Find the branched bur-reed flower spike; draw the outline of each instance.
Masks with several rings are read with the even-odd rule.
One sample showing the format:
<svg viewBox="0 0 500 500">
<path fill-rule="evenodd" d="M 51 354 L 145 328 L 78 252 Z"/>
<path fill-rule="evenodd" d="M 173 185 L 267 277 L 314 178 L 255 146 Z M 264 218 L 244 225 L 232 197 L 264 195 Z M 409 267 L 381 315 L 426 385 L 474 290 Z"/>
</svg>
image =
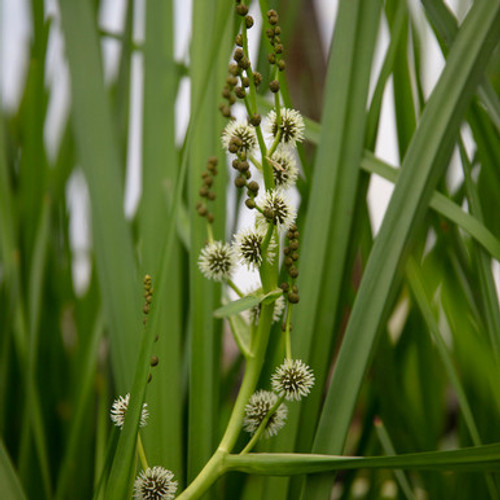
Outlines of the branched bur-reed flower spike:
<svg viewBox="0 0 500 500">
<path fill-rule="evenodd" d="M 239 121 L 230 121 L 223 131 L 221 139 L 223 147 L 229 152 L 234 154 L 243 152 L 250 153 L 257 148 L 257 136 L 254 127 L 245 122 Z"/>
<path fill-rule="evenodd" d="M 236 261 L 235 255 L 233 249 L 229 244 L 216 241 L 206 245 L 202 250 L 198 262 L 199 268 L 206 278 L 218 281 L 222 281 L 230 278 L 235 267 Z"/>
<path fill-rule="evenodd" d="M 130 394 L 126 394 L 125 396 L 119 396 L 119 398 L 114 401 L 110 413 L 110 417 L 114 424 L 121 429 L 124 425 L 125 417 L 128 407 L 130 398 Z M 149 414 L 147 408 L 147 403 L 144 403 L 141 414 L 140 423 L 140 427 L 144 427 L 147 423 L 147 421 Z"/>
<path fill-rule="evenodd" d="M 283 311 L 285 307 L 285 300 L 283 295 L 280 295 L 274 303 L 274 306 L 272 319 L 273 323 L 279 321 L 282 315 Z M 262 306 L 260 303 L 255 306 L 249 310 L 250 317 L 251 323 L 257 323 L 259 319 Z"/>
<path fill-rule="evenodd" d="M 296 216 L 296 212 L 295 210 L 281 189 L 267 191 L 260 205 L 260 207 L 264 216 L 267 221 L 271 222 L 277 226 L 278 230 L 285 229 L 289 229 L 294 223 Z M 258 216 L 258 222 L 262 223 L 262 218 Z"/>
<path fill-rule="evenodd" d="M 294 157 L 291 153 L 282 147 L 279 147 L 272 156 L 271 163 L 273 170 L 274 179 L 276 188 L 287 189 L 295 185 L 298 175 L 298 171 Z"/>
<path fill-rule="evenodd" d="M 308 395 L 314 384 L 314 375 L 310 367 L 300 360 L 296 360 L 286 359 L 282 365 L 278 367 L 272 377 L 272 387 L 280 396 L 284 396 L 286 400 L 299 400 L 303 397 Z"/>
<path fill-rule="evenodd" d="M 243 421 L 243 426 L 244 430 L 252 434 L 256 431 L 261 423 L 267 415 L 269 411 L 277 401 L 278 397 L 271 391 L 260 390 L 253 394 L 245 408 L 245 417 Z M 284 426 L 288 411 L 286 405 L 282 403 L 269 419 L 265 427 L 264 436 L 268 438 L 277 434 L 280 429 Z"/>
<path fill-rule="evenodd" d="M 173 481 L 174 476 L 172 472 L 160 466 L 154 466 L 156 467 L 146 469 L 137 476 L 134 486 L 134 498 L 140 500 L 170 500 L 174 498 L 178 486 L 177 481 Z"/>
<path fill-rule="evenodd" d="M 267 132 L 275 139 L 279 129 L 281 132 L 280 143 L 288 146 L 295 147 L 296 142 L 301 142 L 304 138 L 304 134 L 305 126 L 304 121 L 300 113 L 296 110 L 286 108 L 282 108 L 280 114 L 281 114 L 279 128 L 277 122 L 277 113 L 273 110 L 267 115 L 266 128 Z"/>
<path fill-rule="evenodd" d="M 242 262 L 247 265 L 249 269 L 258 269 L 262 263 L 262 247 L 265 237 L 265 232 L 261 229 L 251 229 L 247 228 L 239 232 L 235 237 L 235 241 L 234 243 L 236 251 Z M 267 249 L 267 261 L 272 264 L 275 254 L 275 246 L 274 239 L 271 239 Z"/>
</svg>

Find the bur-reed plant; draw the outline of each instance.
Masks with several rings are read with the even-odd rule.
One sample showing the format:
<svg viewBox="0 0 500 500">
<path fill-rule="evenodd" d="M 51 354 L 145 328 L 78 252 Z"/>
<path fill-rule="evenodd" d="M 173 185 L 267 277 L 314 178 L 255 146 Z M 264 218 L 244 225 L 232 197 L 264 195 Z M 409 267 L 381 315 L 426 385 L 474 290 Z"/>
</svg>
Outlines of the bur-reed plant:
<svg viewBox="0 0 500 500">
<path fill-rule="evenodd" d="M 10 499 L 202 499 L 498 498 L 500 311 L 493 270 L 500 259 L 500 227 L 498 223 L 500 103 L 498 97 L 498 41 L 500 37 L 500 0 L 474 0 L 460 24 L 442 0 L 408 4 L 402 0 L 340 0 L 326 66 L 320 53 L 309 48 L 320 39 L 312 2 L 193 0 L 192 20 L 189 62 L 175 59 L 173 0 L 146 0 L 143 41 L 134 38 L 134 10 L 140 2 L 126 1 L 122 32 L 107 32 L 97 22 L 103 2 L 59 0 L 57 13 L 47 18 L 45 2 L 32 0 L 29 57 L 20 102 L 2 110 L 0 125 L 0 313 L 2 333 L 0 348 L 0 497 Z M 123 211 L 131 95 L 140 91 L 131 82 L 131 64 L 137 56 L 143 61 L 141 194 L 137 213 L 129 220 Z M 58 146 L 49 152 L 45 138 L 51 89 L 47 85 L 49 44 L 61 29 L 70 79 L 71 102 Z M 84 173 L 90 207 L 91 250 L 84 255 L 90 267 L 87 290 L 76 294 L 73 269 L 80 257 L 71 241 L 68 184 L 79 168 Z M 367 201 L 370 180 L 379 175 L 395 185 L 378 233 L 372 231 Z M 391 166 L 380 157 L 382 103 L 393 99 L 400 167 Z M 446 62 L 431 93 L 424 88 L 423 67 L 427 60 L 420 24 L 433 32 Z M 183 77 L 191 81 L 189 123 L 180 143 L 176 143 L 175 102 Z M 102 41 L 121 46 L 117 75 L 105 84 L 102 68 Z M 238 265 L 252 271 L 257 282 L 250 289 L 237 276 Z M 461 170 L 457 187 L 450 188 L 444 173 Z M 377 51 L 384 28 L 390 33 L 387 46 Z M 260 42 L 256 54 L 248 49 L 251 38 Z"/>
</svg>

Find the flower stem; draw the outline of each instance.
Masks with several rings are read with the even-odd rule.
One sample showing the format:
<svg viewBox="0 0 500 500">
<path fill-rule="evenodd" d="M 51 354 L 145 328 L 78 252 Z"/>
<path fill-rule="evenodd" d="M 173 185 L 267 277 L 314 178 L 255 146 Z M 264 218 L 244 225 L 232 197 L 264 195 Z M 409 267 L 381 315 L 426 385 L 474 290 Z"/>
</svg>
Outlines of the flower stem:
<svg viewBox="0 0 500 500">
<path fill-rule="evenodd" d="M 245 295 L 243 293 L 231 279 L 227 279 L 227 283 L 230 288 L 241 298 Z"/>
<path fill-rule="evenodd" d="M 243 379 L 226 431 L 219 446 L 219 450 L 231 452 L 235 444 L 241 428 L 245 411 L 245 407 L 254 391 L 259 378 L 264 359 L 265 352 L 267 348 L 268 340 L 271 327 L 274 304 L 263 305 L 263 303 L 256 334 L 253 340 L 252 350 L 254 357 L 248 360 Z"/>
<path fill-rule="evenodd" d="M 276 114 L 276 120 L 277 128 L 279 131 L 279 127 L 281 120 L 281 111 L 280 96 L 280 92 L 276 92 L 274 95 L 275 110 Z M 274 77 L 277 81 L 279 78 L 279 72 L 276 66 L 275 67 L 274 73 Z"/>
<path fill-rule="evenodd" d="M 260 162 L 252 155 L 249 155 L 249 158 L 250 160 L 256 168 L 260 171 L 262 171 L 262 166 Z"/>
<path fill-rule="evenodd" d="M 255 127 L 262 159 L 262 167 L 265 186 L 267 190 L 273 189 L 275 185 L 272 167 L 265 158 L 267 155 L 267 149 L 262 132 L 261 125 Z M 250 116 L 257 111 L 256 96 L 257 92 L 255 87 L 254 76 L 251 64 L 245 71 L 249 80 L 249 90 L 248 99 L 245 97 L 245 103 L 249 116 Z M 249 56 L 247 30 L 245 23 L 243 21 L 242 26 L 243 50 L 246 57 L 250 60 Z M 278 107 L 277 113 L 279 113 L 279 109 Z"/>
<path fill-rule="evenodd" d="M 268 151 L 268 157 L 270 158 L 275 151 L 280 141 L 281 137 L 281 128 L 279 127 L 279 123 L 277 120 L 277 132 L 273 142 L 271 146 Z"/>
<path fill-rule="evenodd" d="M 145 470 L 149 468 L 148 462 L 146 456 L 141 437 L 140 433 L 138 433 L 137 436 L 137 448 L 142 468 Z"/>
<path fill-rule="evenodd" d="M 252 68 L 250 64 L 246 71 L 247 76 L 249 80 L 250 96 L 251 103 L 250 101 L 251 114 L 256 112 L 257 108 L 256 101 L 256 94 L 254 78 L 253 72 Z M 247 28 L 245 22 L 242 22 L 242 32 L 243 50 L 245 55 L 248 59 L 250 61 L 249 51 L 248 47 L 248 43 Z"/>
<path fill-rule="evenodd" d="M 213 243 L 214 240 L 212 226 L 207 220 L 207 231 L 208 239 L 209 243 Z"/>
<path fill-rule="evenodd" d="M 245 411 L 246 404 L 255 390 L 263 364 L 271 327 L 274 304 L 262 305 L 259 324 L 254 340 L 254 350 L 255 356 L 248 360 L 242 383 L 225 432 L 217 450 L 196 478 L 178 498 L 178 500 L 196 500 L 223 474 L 225 469 L 223 465 L 224 458 L 231 452 L 235 445 L 241 429 Z"/>
<path fill-rule="evenodd" d="M 287 309 L 287 313 L 285 331 L 286 356 L 287 359 L 292 359 L 291 344 L 291 337 L 290 333 L 291 317 L 292 309 L 293 305 L 289 302 Z"/>
<path fill-rule="evenodd" d="M 217 450 L 202 470 L 189 486 L 177 497 L 177 500 L 197 500 L 224 472 L 223 460 L 227 453 L 220 450 Z"/>
<path fill-rule="evenodd" d="M 272 237 L 274 232 L 274 228 L 275 228 L 274 224 L 270 223 L 263 241 L 261 247 L 262 254 L 266 253 L 270 243 Z"/>
<path fill-rule="evenodd" d="M 273 259 L 271 263 L 266 258 L 262 260 L 262 264 L 260 270 L 260 275 L 264 293 L 269 292 L 277 287 L 278 271 L 278 263 L 279 259 Z M 264 252 L 268 245 L 272 235 L 275 234 L 276 240 L 279 241 L 276 227 L 274 224 L 270 224 L 266 234 L 262 247 Z M 278 251 L 277 255 L 279 255 L 279 247 Z"/>
</svg>

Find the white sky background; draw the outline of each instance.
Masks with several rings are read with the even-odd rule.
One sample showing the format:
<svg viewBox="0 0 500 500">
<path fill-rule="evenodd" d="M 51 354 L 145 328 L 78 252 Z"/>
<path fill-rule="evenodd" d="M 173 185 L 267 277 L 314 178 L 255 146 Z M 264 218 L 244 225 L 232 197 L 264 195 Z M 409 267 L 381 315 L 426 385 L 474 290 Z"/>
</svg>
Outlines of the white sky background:
<svg viewBox="0 0 500 500">
<path fill-rule="evenodd" d="M 30 32 L 30 13 L 28 0 L 0 0 L 0 100 L 6 109 L 15 109 L 19 100 L 26 69 L 26 57 L 29 48 Z M 68 72 L 63 59 L 62 37 L 60 31 L 52 30 L 48 53 L 48 68 L 47 85 L 52 87 L 45 136 L 49 154 L 56 152 L 61 132 L 67 116 L 69 100 Z M 128 151 L 128 170 L 124 208 L 128 216 L 133 214 L 140 196 L 141 182 L 140 171 L 142 122 L 142 55 L 136 54 L 132 62 L 132 84 L 130 141 Z M 89 264 L 87 255 L 90 243 L 90 233 L 88 225 L 88 197 L 83 175 L 76 170 L 67 187 L 72 226 L 71 231 L 75 255 L 75 285 L 80 292 L 86 288 Z M 385 92 L 376 151 L 376 155 L 393 165 L 399 164 L 392 95 L 392 79 Z M 426 22 L 421 22 L 419 26 L 423 33 L 424 49 L 430 56 L 421 58 L 427 65 L 424 69 L 424 91 L 428 96 L 437 80 L 444 64 L 438 45 Z M 175 0 L 176 37 L 175 44 L 175 55 L 177 60 L 187 61 L 191 28 L 185 20 L 191 18 L 192 1 L 188 0 Z M 378 231 L 393 188 L 392 184 L 372 175 L 368 197 L 373 229 Z M 315 0 L 324 49 L 330 46 L 338 0 Z M 105 0 L 100 13 L 100 21 L 103 28 L 113 32 L 121 32 L 125 13 L 123 0 Z M 177 142 L 181 141 L 189 120 L 189 81 L 186 77 L 181 84 L 176 107 L 177 119 Z M 105 74 L 107 82 L 116 75 L 119 52 L 119 42 L 107 38 L 103 43 Z M 384 21 L 376 50 L 372 88 L 376 79 L 389 39 L 387 26 Z M 137 41 L 143 40 L 144 0 L 136 1 L 134 35 Z M 464 17 L 471 0 L 449 0 L 448 3 L 460 20 Z M 57 0 L 46 0 L 46 13 L 55 19 L 54 25 L 58 26 Z M 410 6 L 415 13 L 423 13 L 419 0 L 409 0 Z M 259 23 L 260 16 L 255 7 L 251 13 Z M 252 41 L 251 50 L 257 51 L 256 41 Z M 253 281 L 251 277 L 243 273 L 242 278 Z"/>
</svg>

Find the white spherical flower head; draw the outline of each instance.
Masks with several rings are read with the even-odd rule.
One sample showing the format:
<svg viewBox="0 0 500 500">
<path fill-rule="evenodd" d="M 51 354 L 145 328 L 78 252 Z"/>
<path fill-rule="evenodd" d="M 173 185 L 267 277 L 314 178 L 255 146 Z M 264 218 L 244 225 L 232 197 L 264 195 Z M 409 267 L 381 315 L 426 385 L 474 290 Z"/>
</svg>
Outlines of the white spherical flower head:
<svg viewBox="0 0 500 500">
<path fill-rule="evenodd" d="M 280 295 L 274 303 L 273 315 L 272 319 L 273 323 L 279 321 L 282 315 L 283 311 L 285 307 L 285 300 L 283 295 Z M 257 323 L 259 319 L 261 310 L 261 303 L 260 303 L 249 310 L 251 322 Z"/>
<path fill-rule="evenodd" d="M 242 229 L 234 238 L 234 244 L 239 257 L 240 257 L 241 261 L 247 265 L 249 269 L 257 269 L 262 263 L 262 244 L 264 241 L 265 235 L 264 231 L 257 229 L 256 230 L 250 229 Z"/>
<path fill-rule="evenodd" d="M 160 466 L 156 466 L 142 471 L 136 479 L 134 485 L 134 498 L 140 500 L 170 500 L 174 498 L 178 486 L 177 481 L 173 481 L 174 474 L 170 471 Z"/>
<path fill-rule="evenodd" d="M 229 122 L 223 131 L 221 139 L 223 147 L 231 153 L 237 153 L 241 152 L 250 153 L 256 149 L 258 143 L 255 128 L 246 122 L 233 120 Z"/>
<path fill-rule="evenodd" d="M 218 281 L 222 281 L 230 278 L 236 263 L 235 255 L 233 249 L 229 244 L 216 241 L 206 245 L 202 250 L 198 262 L 199 268 L 206 278 Z"/>
<path fill-rule="evenodd" d="M 249 269 L 258 269 L 262 263 L 262 245 L 265 239 L 266 234 L 263 228 L 252 229 L 248 228 L 239 232 L 235 237 L 235 241 L 234 243 L 235 249 L 242 262 L 247 265 Z M 273 237 L 271 239 L 267 247 L 267 261 L 271 263 L 274 258 L 276 245 Z"/>
<path fill-rule="evenodd" d="M 125 417 L 129 404 L 130 394 L 126 394 L 125 396 L 119 396 L 119 398 L 114 401 L 110 413 L 110 417 L 114 424 L 121 429 L 124 425 Z M 147 421 L 149 414 L 147 408 L 147 403 L 144 403 L 141 414 L 140 423 L 140 427 L 144 427 L 147 423 Z"/>
<path fill-rule="evenodd" d="M 260 390 L 253 394 L 245 408 L 245 417 L 243 421 L 243 426 L 244 430 L 252 434 L 256 432 L 261 423 L 267 415 L 269 411 L 277 401 L 278 397 L 271 391 Z M 284 426 L 288 411 L 286 406 L 283 402 L 269 419 L 265 426 L 264 435 L 267 438 L 276 435 L 280 429 Z"/>
<path fill-rule="evenodd" d="M 272 377 L 272 387 L 280 396 L 284 396 L 286 400 L 299 400 L 303 397 L 308 395 L 314 384 L 315 377 L 310 367 L 300 360 L 296 360 L 286 359 L 282 365 L 278 367 Z"/>
<path fill-rule="evenodd" d="M 302 115 L 296 110 L 286 108 L 282 108 L 280 112 L 280 122 L 278 127 L 277 118 L 277 113 L 273 110 L 267 115 L 266 128 L 267 132 L 275 139 L 279 129 L 281 132 L 280 143 L 288 146 L 295 147 L 296 142 L 303 142 L 305 126 Z"/>
<path fill-rule="evenodd" d="M 294 156 L 291 152 L 282 147 L 279 147 L 272 156 L 271 163 L 273 170 L 274 179 L 276 188 L 287 189 L 295 185 L 298 175 L 298 170 Z"/>
<path fill-rule="evenodd" d="M 259 214 L 257 220 L 260 225 L 263 219 L 276 225 L 279 231 L 289 229 L 294 223 L 296 216 L 296 212 L 289 200 L 281 189 L 277 189 L 275 190 L 267 191 L 263 199 L 259 205 L 262 211 L 263 215 Z"/>
</svg>

